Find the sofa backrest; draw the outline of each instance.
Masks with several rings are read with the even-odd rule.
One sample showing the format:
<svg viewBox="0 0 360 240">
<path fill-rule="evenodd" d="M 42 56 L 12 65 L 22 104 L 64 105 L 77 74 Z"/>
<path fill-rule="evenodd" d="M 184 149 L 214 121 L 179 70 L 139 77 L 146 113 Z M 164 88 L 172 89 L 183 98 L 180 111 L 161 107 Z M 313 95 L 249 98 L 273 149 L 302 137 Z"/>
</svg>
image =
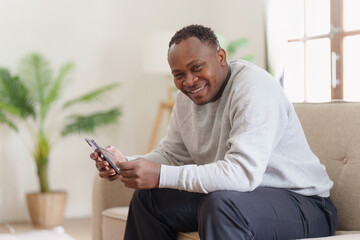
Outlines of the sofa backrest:
<svg viewBox="0 0 360 240">
<path fill-rule="evenodd" d="M 325 166 L 330 177 L 334 181 L 334 185 L 331 191 L 331 198 L 337 208 L 338 214 L 338 231 L 360 230 L 360 103 L 340 102 L 332 102 L 330 103 L 295 103 L 294 106 L 297 113 L 310 146 L 313 151 Z"/>
</svg>

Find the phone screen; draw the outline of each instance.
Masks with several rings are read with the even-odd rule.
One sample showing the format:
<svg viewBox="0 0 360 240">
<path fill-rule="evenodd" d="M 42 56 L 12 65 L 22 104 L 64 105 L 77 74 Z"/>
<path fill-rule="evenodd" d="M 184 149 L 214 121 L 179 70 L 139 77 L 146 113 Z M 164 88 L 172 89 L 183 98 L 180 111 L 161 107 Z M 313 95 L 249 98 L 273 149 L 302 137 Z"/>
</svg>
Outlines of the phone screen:
<svg viewBox="0 0 360 240">
<path fill-rule="evenodd" d="M 98 145 L 94 140 L 89 138 L 85 138 L 85 140 L 95 152 L 96 149 L 100 153 L 100 157 L 104 160 L 108 162 L 112 168 L 116 171 L 117 174 L 121 174 L 120 173 L 119 169 L 115 166 L 113 162 L 117 162 L 118 160 L 116 156 L 113 152 L 109 151 L 106 149 L 102 147 L 98 146 Z"/>
</svg>

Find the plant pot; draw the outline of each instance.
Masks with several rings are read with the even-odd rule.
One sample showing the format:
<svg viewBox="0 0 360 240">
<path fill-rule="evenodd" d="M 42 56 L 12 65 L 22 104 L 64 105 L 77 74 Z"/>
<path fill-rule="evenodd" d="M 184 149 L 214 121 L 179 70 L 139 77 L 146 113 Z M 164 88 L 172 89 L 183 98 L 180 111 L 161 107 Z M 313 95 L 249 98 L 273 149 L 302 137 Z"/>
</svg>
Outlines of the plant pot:
<svg viewBox="0 0 360 240">
<path fill-rule="evenodd" d="M 26 195 L 27 201 L 28 209 L 33 225 L 43 228 L 49 228 L 61 225 L 63 220 L 65 205 L 67 194 L 66 192 L 50 192 L 48 193 L 30 193 Z"/>
</svg>

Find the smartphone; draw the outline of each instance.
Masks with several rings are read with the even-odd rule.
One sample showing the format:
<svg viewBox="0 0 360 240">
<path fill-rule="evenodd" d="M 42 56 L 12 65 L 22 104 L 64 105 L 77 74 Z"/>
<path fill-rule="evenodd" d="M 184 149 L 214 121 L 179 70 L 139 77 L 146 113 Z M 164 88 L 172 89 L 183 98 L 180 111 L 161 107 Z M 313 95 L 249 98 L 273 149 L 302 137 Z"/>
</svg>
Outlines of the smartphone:
<svg viewBox="0 0 360 240">
<path fill-rule="evenodd" d="M 116 156 L 113 152 L 109 151 L 106 149 L 99 146 L 94 140 L 89 138 L 85 138 L 85 140 L 95 152 L 96 149 L 100 153 L 100 157 L 104 160 L 108 162 L 113 169 L 114 169 L 117 174 L 120 174 L 120 172 L 113 162 L 117 162 L 118 160 Z"/>
</svg>

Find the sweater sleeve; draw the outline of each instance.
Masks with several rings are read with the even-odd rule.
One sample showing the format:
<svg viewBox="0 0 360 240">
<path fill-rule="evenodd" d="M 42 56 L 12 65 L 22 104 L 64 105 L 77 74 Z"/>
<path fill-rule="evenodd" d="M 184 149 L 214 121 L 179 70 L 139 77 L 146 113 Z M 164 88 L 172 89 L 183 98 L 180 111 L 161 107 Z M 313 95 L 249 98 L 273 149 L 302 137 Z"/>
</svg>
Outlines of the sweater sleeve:
<svg viewBox="0 0 360 240">
<path fill-rule="evenodd" d="M 252 81 L 248 80 L 238 86 L 230 93 L 229 100 L 229 119 L 231 128 L 229 134 L 229 138 L 226 144 L 229 149 L 226 153 L 223 159 L 219 159 L 214 162 L 203 165 L 198 165 L 192 164 L 181 166 L 162 166 L 161 172 L 160 187 L 173 188 L 195 192 L 209 193 L 218 190 L 252 191 L 261 184 L 264 173 L 267 167 L 270 155 L 280 140 L 288 121 L 288 104 L 281 88 L 271 79 L 267 77 L 266 81 Z"/>
<path fill-rule="evenodd" d="M 154 149 L 154 150 L 147 154 L 142 156 L 147 159 L 154 162 L 165 165 L 173 165 L 177 166 L 186 164 L 193 163 L 185 146 L 182 139 L 179 128 L 177 116 L 177 105 L 175 104 L 172 112 L 166 135 L 160 142 L 159 146 Z"/>
</svg>

